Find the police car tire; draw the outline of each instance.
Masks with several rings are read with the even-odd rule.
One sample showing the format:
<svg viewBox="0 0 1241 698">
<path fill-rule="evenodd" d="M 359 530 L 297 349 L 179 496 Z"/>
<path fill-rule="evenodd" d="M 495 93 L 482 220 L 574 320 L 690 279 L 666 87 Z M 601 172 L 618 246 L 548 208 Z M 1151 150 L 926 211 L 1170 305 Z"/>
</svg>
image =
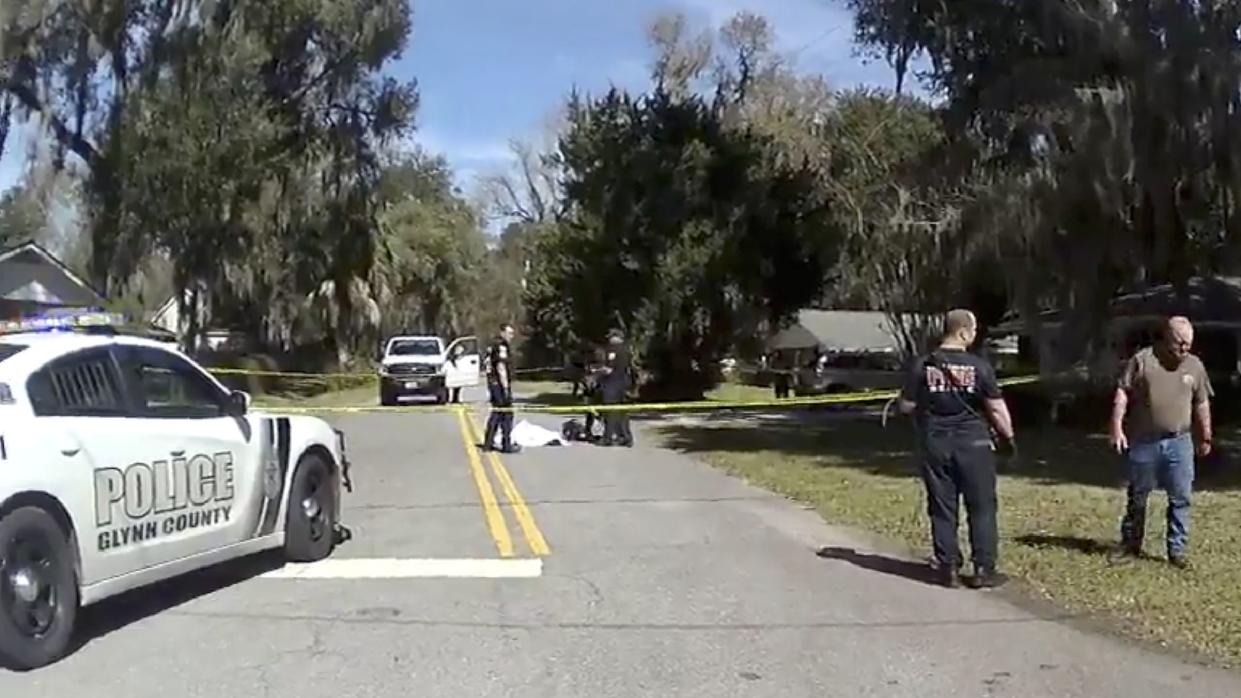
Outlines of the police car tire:
<svg viewBox="0 0 1241 698">
<path fill-rule="evenodd" d="M 52 588 L 55 598 L 51 627 L 38 639 L 29 638 L 15 626 L 9 608 L 0 608 L 0 665 L 18 671 L 38 668 L 58 660 L 65 652 L 71 641 L 77 614 L 79 598 L 72 552 L 66 534 L 49 513 L 39 507 L 23 507 L 13 511 L 0 519 L 0 554 L 7 550 L 10 542 L 19 535 L 31 537 L 41 542 L 40 551 L 47 556 L 52 578 Z M 9 603 L 10 593 L 0 594 L 0 604 Z"/>
<path fill-rule="evenodd" d="M 334 548 L 336 506 L 334 490 L 331 484 L 332 477 L 330 468 L 322 457 L 314 453 L 302 455 L 294 476 L 290 493 L 286 524 L 285 555 L 292 562 L 312 562 L 326 558 Z M 318 482 L 317 500 L 323 519 L 319 537 L 315 536 L 311 521 L 302 507 L 302 502 L 314 489 Z"/>
</svg>

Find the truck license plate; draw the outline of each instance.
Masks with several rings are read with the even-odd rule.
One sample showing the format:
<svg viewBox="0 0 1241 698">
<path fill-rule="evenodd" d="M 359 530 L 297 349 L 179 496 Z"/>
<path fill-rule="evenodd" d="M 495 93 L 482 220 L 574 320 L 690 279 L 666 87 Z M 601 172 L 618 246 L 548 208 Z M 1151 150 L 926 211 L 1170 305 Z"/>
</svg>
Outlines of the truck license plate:
<svg viewBox="0 0 1241 698">
<path fill-rule="evenodd" d="M 405 383 L 405 389 L 416 389 L 422 386 L 420 381 L 409 381 Z"/>
</svg>

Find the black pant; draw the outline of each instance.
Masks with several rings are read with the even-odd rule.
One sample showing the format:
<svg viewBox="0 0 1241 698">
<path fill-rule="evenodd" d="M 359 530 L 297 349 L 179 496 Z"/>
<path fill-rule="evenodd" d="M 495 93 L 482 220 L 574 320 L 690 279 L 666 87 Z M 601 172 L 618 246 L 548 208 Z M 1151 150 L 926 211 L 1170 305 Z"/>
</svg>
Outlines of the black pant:
<svg viewBox="0 0 1241 698">
<path fill-rule="evenodd" d="M 976 571 L 995 571 L 998 552 L 996 465 L 988 433 L 971 431 L 964 433 L 934 433 L 926 435 L 922 442 L 923 457 L 922 474 L 926 488 L 934 551 L 941 569 L 961 569 L 962 557 L 958 543 L 959 500 L 964 498 L 967 513 L 972 560 Z"/>
<path fill-rule="evenodd" d="M 502 448 L 506 450 L 511 447 L 511 434 L 513 426 L 513 412 L 509 409 L 498 410 L 494 409 L 489 414 L 484 441 L 484 448 L 493 448 L 495 435 L 498 428 L 501 432 L 502 438 Z M 512 404 L 511 396 L 499 385 L 489 384 L 490 403 L 493 408 L 511 408 Z"/>
<path fill-rule="evenodd" d="M 585 430 L 588 441 L 594 438 L 594 430 L 595 422 L 600 420 L 598 411 L 592 409 L 588 409 L 585 414 Z"/>
<path fill-rule="evenodd" d="M 776 398 L 779 399 L 787 398 L 790 391 L 790 386 L 788 376 L 783 373 L 779 373 L 774 380 L 774 390 Z"/>
<path fill-rule="evenodd" d="M 618 442 L 626 444 L 633 444 L 633 437 L 630 429 L 629 416 L 627 412 L 618 410 L 606 410 L 603 415 L 604 425 L 604 434 L 603 439 L 604 443 Z M 618 405 L 625 403 L 625 393 L 622 388 L 604 389 L 602 397 L 604 405 Z"/>
</svg>

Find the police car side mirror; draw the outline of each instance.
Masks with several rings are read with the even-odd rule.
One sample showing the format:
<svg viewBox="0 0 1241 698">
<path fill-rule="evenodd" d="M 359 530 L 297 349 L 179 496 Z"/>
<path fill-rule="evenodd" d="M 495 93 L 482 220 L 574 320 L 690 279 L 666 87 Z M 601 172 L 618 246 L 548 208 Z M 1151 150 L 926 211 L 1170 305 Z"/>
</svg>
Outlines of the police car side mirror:
<svg viewBox="0 0 1241 698">
<path fill-rule="evenodd" d="M 251 396 L 246 391 L 234 390 L 229 394 L 226 406 L 226 411 L 228 416 L 244 416 L 249 410 L 251 403 Z"/>
</svg>

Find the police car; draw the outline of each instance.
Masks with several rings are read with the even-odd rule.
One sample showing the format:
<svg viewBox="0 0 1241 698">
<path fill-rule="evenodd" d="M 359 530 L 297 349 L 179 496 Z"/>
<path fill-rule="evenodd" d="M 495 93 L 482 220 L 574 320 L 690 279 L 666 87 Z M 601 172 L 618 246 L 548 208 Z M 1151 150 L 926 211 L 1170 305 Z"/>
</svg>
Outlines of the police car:
<svg viewBox="0 0 1241 698">
<path fill-rule="evenodd" d="M 79 607 L 186 572 L 267 549 L 282 548 L 288 560 L 304 562 L 326 558 L 349 533 L 339 523 L 342 485 L 351 490 L 343 434 L 316 417 L 273 415 L 251 410 L 247 393 L 229 390 L 183 353 L 159 341 L 120 334 L 107 323 L 76 323 L 65 332 L 34 323 L 0 323 L 0 663 L 16 669 L 36 668 L 61 658 L 69 645 Z"/>
</svg>

